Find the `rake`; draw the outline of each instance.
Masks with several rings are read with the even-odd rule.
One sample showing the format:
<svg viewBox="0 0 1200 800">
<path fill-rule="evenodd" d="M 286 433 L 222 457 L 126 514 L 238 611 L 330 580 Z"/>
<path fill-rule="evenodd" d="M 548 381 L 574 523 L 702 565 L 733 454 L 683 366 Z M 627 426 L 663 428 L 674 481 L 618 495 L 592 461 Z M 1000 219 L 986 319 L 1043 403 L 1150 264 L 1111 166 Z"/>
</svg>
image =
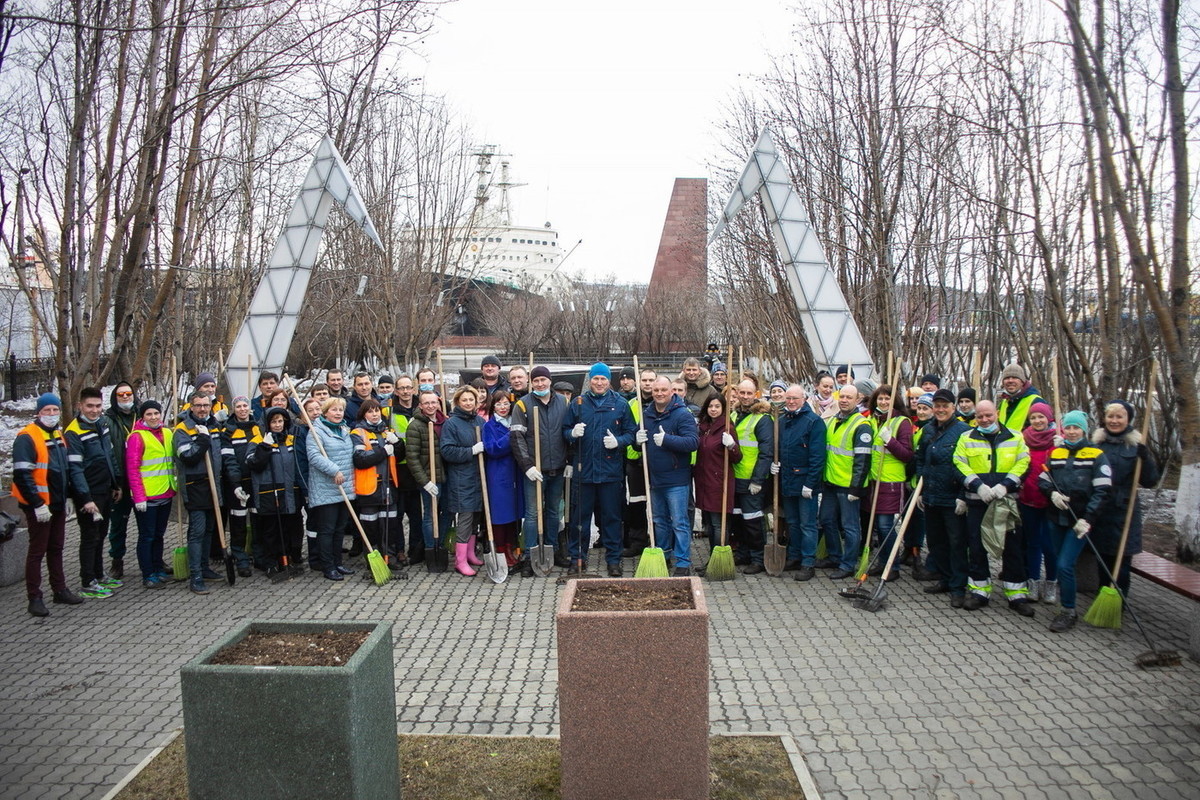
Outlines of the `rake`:
<svg viewBox="0 0 1200 800">
<path fill-rule="evenodd" d="M 886 586 L 887 580 L 903 541 L 905 533 L 917 506 L 923 487 L 923 477 L 914 489 L 913 497 L 906 512 L 899 528 L 896 532 L 886 565 L 874 591 L 869 597 L 856 599 L 854 603 L 855 608 L 872 612 L 877 612 L 883 607 L 887 594 Z"/>
</svg>

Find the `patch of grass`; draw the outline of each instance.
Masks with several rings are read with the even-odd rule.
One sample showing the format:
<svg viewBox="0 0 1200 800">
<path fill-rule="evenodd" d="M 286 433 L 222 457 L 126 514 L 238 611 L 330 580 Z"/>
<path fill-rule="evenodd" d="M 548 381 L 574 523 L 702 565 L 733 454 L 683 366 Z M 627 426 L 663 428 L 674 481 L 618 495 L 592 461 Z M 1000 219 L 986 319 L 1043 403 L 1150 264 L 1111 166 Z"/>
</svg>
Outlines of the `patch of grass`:
<svg viewBox="0 0 1200 800">
<path fill-rule="evenodd" d="M 478 736 L 424 736 L 402 735 L 398 736 L 404 796 L 407 800 L 558 800 L 560 760 L 557 739 L 535 738 L 498 738 Z M 716 737 L 710 738 L 711 785 L 710 800 L 803 800 L 803 795 L 781 741 L 774 736 Z M 117 800 L 188 800 L 183 736 L 178 737 L 119 794 Z"/>
</svg>

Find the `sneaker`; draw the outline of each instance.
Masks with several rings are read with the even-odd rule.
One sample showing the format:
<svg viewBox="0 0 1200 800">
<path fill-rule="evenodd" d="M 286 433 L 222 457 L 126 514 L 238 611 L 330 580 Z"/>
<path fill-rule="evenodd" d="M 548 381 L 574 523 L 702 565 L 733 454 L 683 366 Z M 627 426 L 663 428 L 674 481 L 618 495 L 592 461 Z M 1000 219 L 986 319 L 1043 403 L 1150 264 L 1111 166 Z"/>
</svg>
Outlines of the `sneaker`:
<svg viewBox="0 0 1200 800">
<path fill-rule="evenodd" d="M 757 563 L 751 563 L 742 570 L 742 574 L 751 575 L 759 574 L 765 572 L 765 568 L 763 564 Z"/>
<path fill-rule="evenodd" d="M 802 566 L 797 570 L 797 574 L 794 576 L 794 580 L 802 582 L 812 580 L 815 576 L 815 569 L 811 566 Z"/>
<path fill-rule="evenodd" d="M 166 581 L 162 579 L 156 574 L 154 574 L 142 581 L 143 588 L 150 589 L 162 589 L 166 588 Z"/>
<path fill-rule="evenodd" d="M 1031 579 L 1027 581 L 1027 586 L 1028 590 L 1027 595 L 1030 602 L 1036 602 L 1040 599 L 1042 586 L 1045 581 Z"/>
<path fill-rule="evenodd" d="M 1054 619 L 1049 626 L 1049 630 L 1056 633 L 1068 631 L 1076 625 L 1077 621 L 1077 616 L 1074 609 L 1068 609 L 1064 608 Z"/>
<path fill-rule="evenodd" d="M 838 569 L 828 574 L 829 579 L 838 580 L 848 578 L 854 576 L 854 571 L 846 569 Z"/>
<path fill-rule="evenodd" d="M 123 586 L 123 581 L 113 576 L 109 575 L 100 579 L 98 582 L 101 587 L 108 589 L 115 589 Z"/>
<path fill-rule="evenodd" d="M 103 587 L 94 579 L 90 584 L 82 587 L 79 593 L 82 597 L 89 599 L 100 599 L 109 597 L 113 594 L 110 590 Z"/>
<path fill-rule="evenodd" d="M 53 593 L 53 602 L 57 604 L 78 605 L 84 602 L 81 597 L 73 593 L 68 588 L 61 591 Z"/>
<path fill-rule="evenodd" d="M 1059 587 L 1057 581 L 1044 581 L 1042 587 L 1041 602 L 1050 605 L 1057 605 L 1059 602 Z"/>
<path fill-rule="evenodd" d="M 1009 604 L 1010 609 L 1022 616 L 1027 617 L 1033 617 L 1035 612 L 1031 601 L 1016 601 Z"/>
<path fill-rule="evenodd" d="M 967 595 L 964 601 L 963 608 L 969 611 L 978 610 L 988 605 L 988 598 L 973 592 Z"/>
<path fill-rule="evenodd" d="M 215 571 L 210 568 L 206 567 L 202 571 L 202 578 L 209 580 L 220 580 L 221 576 Z"/>
<path fill-rule="evenodd" d="M 210 593 L 210 591 L 204 582 L 203 578 L 193 578 L 189 584 L 189 589 L 192 593 L 200 595 L 206 595 Z"/>
</svg>

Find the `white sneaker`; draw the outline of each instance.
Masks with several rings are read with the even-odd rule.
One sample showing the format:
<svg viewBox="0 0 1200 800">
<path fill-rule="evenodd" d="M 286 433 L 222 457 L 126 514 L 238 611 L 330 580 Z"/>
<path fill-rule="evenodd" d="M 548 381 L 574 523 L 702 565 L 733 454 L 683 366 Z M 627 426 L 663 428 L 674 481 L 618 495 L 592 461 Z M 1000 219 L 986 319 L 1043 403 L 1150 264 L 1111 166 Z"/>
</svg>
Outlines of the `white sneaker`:
<svg viewBox="0 0 1200 800">
<path fill-rule="evenodd" d="M 1027 597 L 1030 602 L 1034 602 L 1038 601 L 1041 595 L 1041 581 L 1032 579 L 1027 581 L 1028 591 Z"/>
<path fill-rule="evenodd" d="M 111 590 L 101 586 L 95 578 L 91 583 L 81 589 L 80 594 L 83 598 L 98 599 L 110 597 L 112 594 Z"/>
<path fill-rule="evenodd" d="M 1057 581 L 1043 581 L 1041 602 L 1056 606 L 1059 602 L 1059 589 Z"/>
</svg>

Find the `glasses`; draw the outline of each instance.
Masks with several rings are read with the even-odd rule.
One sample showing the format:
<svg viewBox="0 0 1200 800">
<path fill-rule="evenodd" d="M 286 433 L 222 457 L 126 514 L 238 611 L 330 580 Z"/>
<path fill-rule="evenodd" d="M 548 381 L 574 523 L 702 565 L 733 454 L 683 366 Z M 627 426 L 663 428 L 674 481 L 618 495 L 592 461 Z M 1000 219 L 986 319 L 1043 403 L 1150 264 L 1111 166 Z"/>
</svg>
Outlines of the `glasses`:
<svg viewBox="0 0 1200 800">
<path fill-rule="evenodd" d="M 115 397 L 122 398 L 130 398 L 133 396 L 133 392 L 117 392 Z"/>
</svg>

